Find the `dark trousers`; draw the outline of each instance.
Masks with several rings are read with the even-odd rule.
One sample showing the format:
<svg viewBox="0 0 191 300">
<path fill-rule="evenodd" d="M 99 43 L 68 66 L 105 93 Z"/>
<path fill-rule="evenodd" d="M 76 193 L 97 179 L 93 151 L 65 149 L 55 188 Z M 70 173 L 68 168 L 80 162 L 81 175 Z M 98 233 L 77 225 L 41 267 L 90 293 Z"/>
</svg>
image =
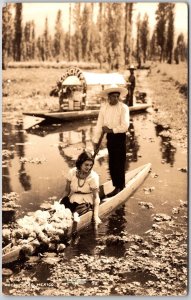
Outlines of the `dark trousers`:
<svg viewBox="0 0 191 300">
<path fill-rule="evenodd" d="M 116 134 L 112 133 L 108 133 L 107 136 L 107 145 L 109 156 L 109 165 L 110 175 L 112 180 L 113 186 L 117 187 L 118 188 L 124 188 L 125 184 L 125 172 L 126 152 L 126 134 L 124 133 L 118 133 Z"/>
<path fill-rule="evenodd" d="M 127 105 L 129 106 L 133 106 L 133 100 L 134 88 L 130 88 L 128 89 L 127 102 L 128 102 Z"/>
</svg>

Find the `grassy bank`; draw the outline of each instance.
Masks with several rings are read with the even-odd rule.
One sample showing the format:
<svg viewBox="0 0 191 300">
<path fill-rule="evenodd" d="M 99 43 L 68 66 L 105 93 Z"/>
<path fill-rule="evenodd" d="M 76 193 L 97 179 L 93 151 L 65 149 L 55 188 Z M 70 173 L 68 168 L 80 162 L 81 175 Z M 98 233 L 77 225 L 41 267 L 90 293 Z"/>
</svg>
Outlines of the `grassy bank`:
<svg viewBox="0 0 191 300">
<path fill-rule="evenodd" d="M 146 83 L 148 87 L 152 92 L 152 103 L 154 107 L 154 119 L 156 124 L 166 129 L 165 134 L 180 144 L 185 147 L 187 146 L 187 137 L 188 115 L 188 99 L 185 93 L 181 93 L 181 88 L 185 86 L 186 90 L 188 86 L 187 81 L 187 68 L 186 64 L 174 65 L 162 64 L 158 64 L 152 66 L 150 74 L 146 78 Z"/>
<path fill-rule="evenodd" d="M 23 62 L 9 62 L 8 65 L 9 68 L 44 68 L 63 69 L 71 67 L 77 67 L 81 69 L 90 70 L 95 69 L 99 69 L 99 63 L 88 62 L 79 62 L 75 61 L 71 62 L 65 61 L 57 61 L 59 62 L 53 61 L 27 61 Z"/>
</svg>

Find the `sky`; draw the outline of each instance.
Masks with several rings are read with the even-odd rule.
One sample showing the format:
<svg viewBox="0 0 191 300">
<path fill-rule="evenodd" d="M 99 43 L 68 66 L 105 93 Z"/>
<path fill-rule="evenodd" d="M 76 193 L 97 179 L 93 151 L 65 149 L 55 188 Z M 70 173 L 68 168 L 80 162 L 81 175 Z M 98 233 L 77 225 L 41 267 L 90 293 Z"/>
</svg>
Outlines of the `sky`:
<svg viewBox="0 0 191 300">
<path fill-rule="evenodd" d="M 45 18 L 48 17 L 49 27 L 50 32 L 53 33 L 55 25 L 56 16 L 59 9 L 63 10 L 62 11 L 63 26 L 66 31 L 68 30 L 68 21 L 69 3 L 23 3 L 23 16 L 24 22 L 31 20 L 34 20 L 36 25 L 37 30 L 37 34 L 41 34 L 43 31 L 45 22 Z M 188 29 L 188 8 L 186 3 L 178 2 L 175 9 L 175 25 L 176 35 L 182 32 L 187 35 Z M 159 2 L 141 2 L 142 3 L 138 2 L 134 5 L 133 22 L 135 26 L 138 13 L 140 13 L 142 19 L 145 13 L 147 13 L 149 17 L 149 21 L 150 23 L 151 29 L 154 28 L 155 22 L 155 13 L 158 3 Z"/>
</svg>

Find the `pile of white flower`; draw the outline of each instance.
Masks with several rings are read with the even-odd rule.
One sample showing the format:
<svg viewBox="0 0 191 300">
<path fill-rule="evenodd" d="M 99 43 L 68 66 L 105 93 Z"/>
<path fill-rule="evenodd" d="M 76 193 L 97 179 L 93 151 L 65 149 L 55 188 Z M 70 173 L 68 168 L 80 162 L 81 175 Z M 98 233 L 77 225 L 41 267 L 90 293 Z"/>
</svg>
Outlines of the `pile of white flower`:
<svg viewBox="0 0 191 300">
<path fill-rule="evenodd" d="M 73 225 L 73 221 L 79 222 L 79 218 L 77 212 L 73 215 L 71 211 L 62 204 L 59 204 L 59 202 L 55 202 L 51 207 L 50 211 L 46 211 L 38 210 L 32 214 L 24 217 L 18 220 L 16 228 L 12 230 L 7 229 L 3 229 L 3 238 L 11 241 L 14 245 L 18 245 L 22 246 L 22 249 L 26 254 L 31 255 L 35 252 L 36 247 L 43 245 L 47 245 L 50 250 L 56 250 L 57 244 L 66 234 L 68 229 Z"/>
</svg>

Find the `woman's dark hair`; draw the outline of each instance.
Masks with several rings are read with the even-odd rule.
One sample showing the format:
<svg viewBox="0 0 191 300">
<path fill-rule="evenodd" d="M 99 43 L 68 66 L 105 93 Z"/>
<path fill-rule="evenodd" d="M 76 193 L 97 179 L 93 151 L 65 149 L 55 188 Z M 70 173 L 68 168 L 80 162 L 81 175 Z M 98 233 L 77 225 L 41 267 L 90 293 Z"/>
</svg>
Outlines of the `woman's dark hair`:
<svg viewBox="0 0 191 300">
<path fill-rule="evenodd" d="M 94 160 L 93 156 L 90 152 L 84 151 L 79 155 L 78 159 L 77 157 L 76 166 L 79 171 L 81 167 L 84 162 L 88 160 L 88 161 L 92 161 L 94 165 Z"/>
</svg>

